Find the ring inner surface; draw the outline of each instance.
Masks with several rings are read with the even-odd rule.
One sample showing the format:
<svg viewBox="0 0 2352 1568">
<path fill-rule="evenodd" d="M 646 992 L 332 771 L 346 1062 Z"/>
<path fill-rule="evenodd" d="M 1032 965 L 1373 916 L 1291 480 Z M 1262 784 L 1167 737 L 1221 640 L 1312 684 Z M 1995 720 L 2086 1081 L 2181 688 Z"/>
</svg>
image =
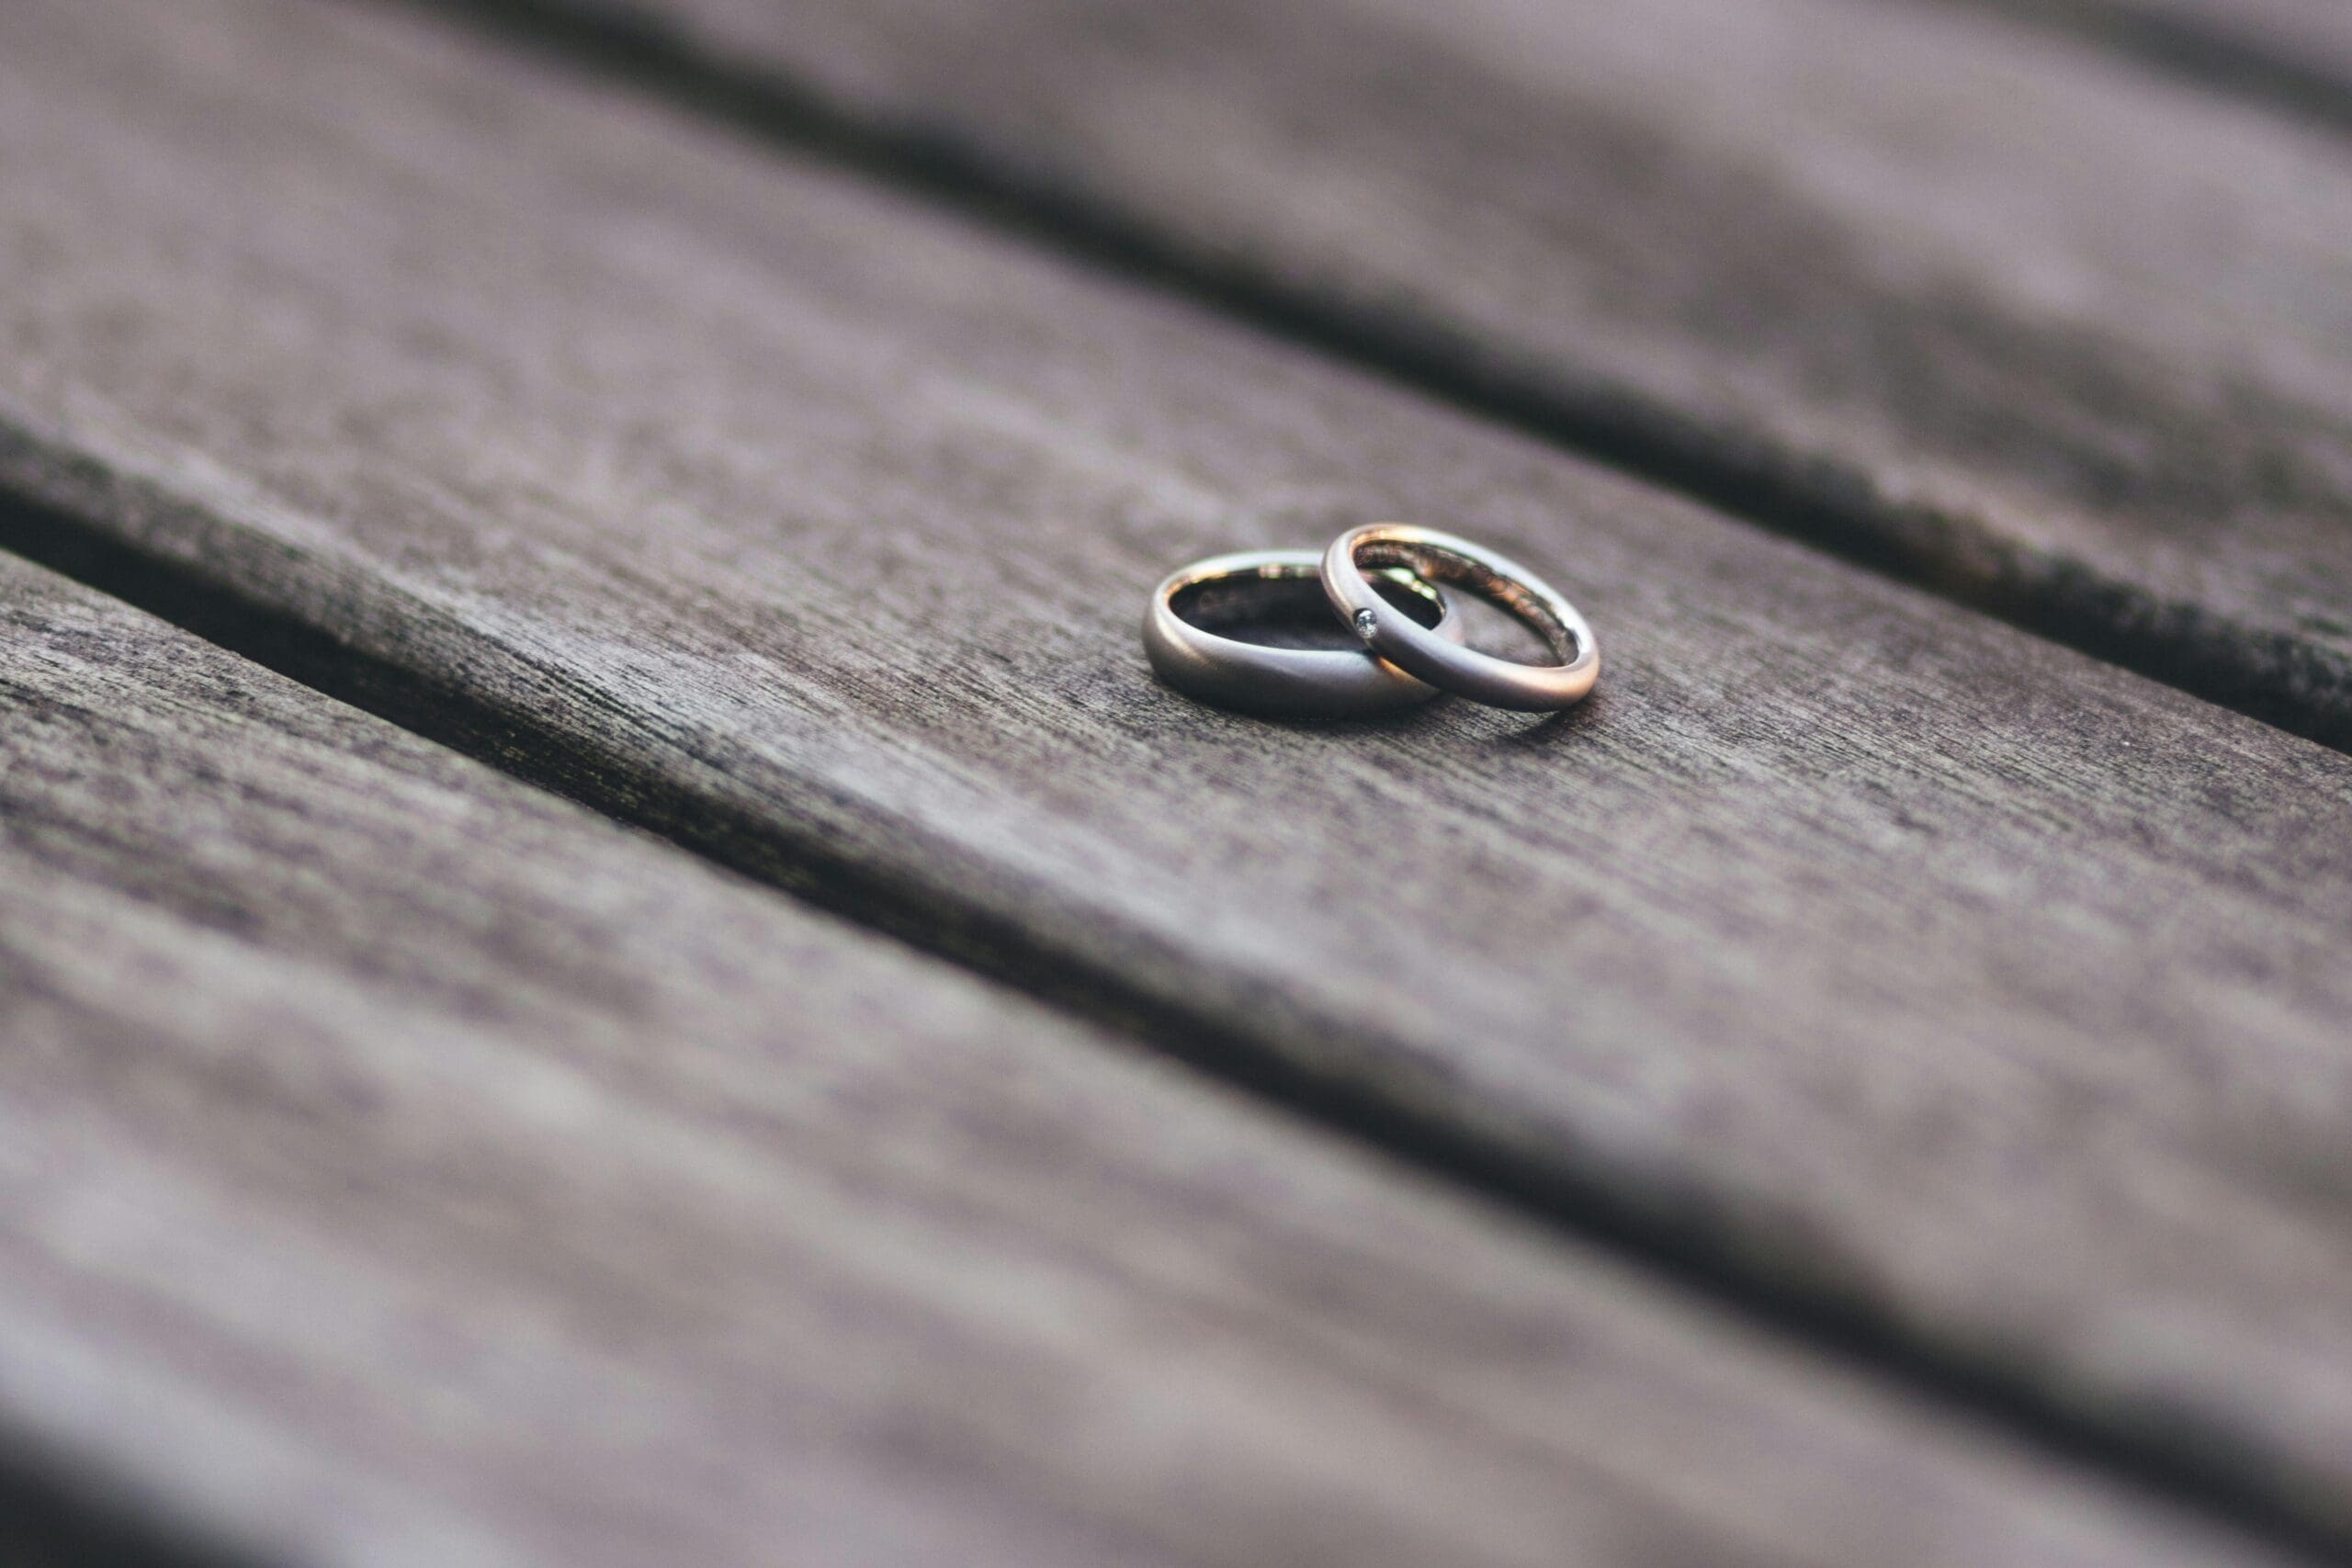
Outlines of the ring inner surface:
<svg viewBox="0 0 2352 1568">
<path fill-rule="evenodd" d="M 1334 615 L 1315 567 L 1304 567 L 1274 573 L 1237 574 L 1187 583 L 1171 592 L 1169 603 L 1173 614 L 1196 627 L 1234 640 L 1272 647 L 1355 651 L 1362 647 Z M 1433 588 L 1407 572 L 1384 570 L 1367 580 L 1382 597 L 1428 628 L 1442 620 L 1442 607 Z"/>
<path fill-rule="evenodd" d="M 1442 582 L 1456 586 L 1500 608 L 1534 630 L 1562 665 L 1573 662 L 1577 651 L 1576 636 L 1542 594 L 1470 558 L 1425 543 L 1374 538 L 1357 545 L 1354 558 L 1360 570 L 1386 574 L 1400 567 L 1428 582 Z M 1377 589 L 1380 581 L 1367 577 Z"/>
</svg>

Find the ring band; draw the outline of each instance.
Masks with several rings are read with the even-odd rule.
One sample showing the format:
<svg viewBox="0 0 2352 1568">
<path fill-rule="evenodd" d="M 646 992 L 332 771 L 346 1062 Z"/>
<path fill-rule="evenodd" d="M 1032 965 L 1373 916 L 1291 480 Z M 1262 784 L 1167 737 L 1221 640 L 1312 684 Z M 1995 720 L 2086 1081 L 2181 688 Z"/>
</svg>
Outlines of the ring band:
<svg viewBox="0 0 2352 1568">
<path fill-rule="evenodd" d="M 1293 717 L 1347 717 L 1390 713 L 1428 702 L 1438 691 L 1369 651 L 1346 648 L 1322 649 L 1278 648 L 1222 637 L 1185 617 L 1181 609 L 1217 608 L 1208 601 L 1230 595 L 1230 607 L 1260 611 L 1281 607 L 1285 600 L 1310 604 L 1319 615 L 1327 603 L 1320 582 L 1320 557 L 1311 549 L 1234 553 L 1204 559 L 1171 574 L 1154 590 L 1142 632 L 1152 667 L 1167 684 L 1205 702 L 1260 715 Z M 1431 584 L 1401 570 L 1383 574 L 1391 592 L 1405 594 L 1430 617 L 1427 626 L 1366 582 L 1363 594 L 1416 632 L 1445 647 L 1464 635 L 1447 595 Z"/>
<path fill-rule="evenodd" d="M 1580 614 L 1564 598 L 1521 567 L 1487 549 L 1445 533 L 1408 524 L 1383 523 L 1352 528 L 1334 541 L 1324 555 L 1320 576 L 1331 605 L 1373 651 L 1428 683 L 1485 704 L 1521 711 L 1549 711 L 1571 706 L 1589 694 L 1599 675 L 1598 645 Z M 1531 666 L 1494 657 L 1431 635 L 1374 591 L 1363 572 L 1401 566 L 1430 584 L 1456 584 L 1500 607 L 1540 635 L 1560 663 Z"/>
</svg>

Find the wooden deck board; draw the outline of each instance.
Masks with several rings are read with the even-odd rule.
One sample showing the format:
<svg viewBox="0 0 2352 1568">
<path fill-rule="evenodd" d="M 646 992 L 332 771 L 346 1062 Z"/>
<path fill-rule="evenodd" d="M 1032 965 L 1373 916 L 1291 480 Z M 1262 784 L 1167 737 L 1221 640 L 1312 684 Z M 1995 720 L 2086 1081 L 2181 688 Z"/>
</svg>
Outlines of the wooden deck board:
<svg viewBox="0 0 2352 1568">
<path fill-rule="evenodd" d="M 2352 743 L 2352 164 L 2341 136 L 2139 68 L 2112 51 L 1975 8 L 1848 0 L 1459 0 L 1024 1 L 977 8 L 950 0 L 506 0 L 492 12 L 628 18 L 727 100 L 769 99 L 1024 204 L 1306 333 L 2026 625 L 2341 746 Z"/>
<path fill-rule="evenodd" d="M 2343 931 L 2352 917 L 2352 762 L 1492 428 L 825 172 L 390 13 L 219 0 L 24 5 L 1 14 L 0 474 L 118 542 L 318 630 L 475 716 L 516 764 L 758 874 L 890 912 L 924 940 L 1023 976 L 1072 976 L 1106 1016 L 1149 1016 L 1174 1046 L 1412 1129 L 1537 1196 L 1759 1290 L 1835 1309 L 1920 1358 L 2318 1529 L 2352 1530 L 2352 1266 L 2340 1156 L 2352 1108 Z M 1149 582 L 1194 554 L 1297 540 L 1379 513 L 1442 516 L 1552 572 L 1592 615 L 1609 656 L 1601 695 L 1567 721 L 1533 727 L 1453 706 L 1385 728 L 1290 729 L 1217 716 L 1150 684 L 1133 629 Z"/>
<path fill-rule="evenodd" d="M 138 1496 L 274 1559 L 322 1563 L 2179 1563 L 2246 1561 L 2247 1543 L 2049 1461 L 1302 1127 L 944 964 L 842 926 L 318 696 L 120 605 L 0 557 L 0 1406 L 13 1435 L 45 1437 Z"/>
<path fill-rule="evenodd" d="M 2322 122 L 2352 130 L 2352 9 L 2335 0 L 1964 0 L 1970 4 L 1987 4 L 2039 22 L 2064 27 L 2203 84 L 2237 90 L 2256 102 L 2311 115 Z"/>
</svg>

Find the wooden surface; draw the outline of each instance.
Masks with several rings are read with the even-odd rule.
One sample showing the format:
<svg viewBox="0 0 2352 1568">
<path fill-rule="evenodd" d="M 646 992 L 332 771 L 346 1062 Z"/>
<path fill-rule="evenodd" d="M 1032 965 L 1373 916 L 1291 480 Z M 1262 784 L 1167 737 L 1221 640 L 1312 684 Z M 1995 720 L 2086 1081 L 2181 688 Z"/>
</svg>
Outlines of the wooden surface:
<svg viewBox="0 0 2352 1568">
<path fill-rule="evenodd" d="M 2073 28 L 2087 38 L 2199 83 L 2239 92 L 2254 101 L 2352 131 L 2352 8 L 2336 0 L 1962 0 L 1967 4 L 1986 4 L 2036 22 Z"/>
<path fill-rule="evenodd" d="M 1837 1314 L 1866 1343 L 2310 1530 L 2352 1533 L 2352 1255 L 2340 1156 L 2351 1121 L 2352 761 L 1837 563 L 1491 427 L 677 114 L 396 15 L 314 5 L 55 2 L 0 13 L 0 472 L 115 542 L 327 634 L 418 722 L 724 859 L 1122 1021 L 1188 1053 L 1757 1297 Z M 1342 519 L 1440 515 L 1553 573 L 1600 628 L 1603 693 L 1568 720 L 1536 726 L 1452 706 L 1385 728 L 1297 729 L 1218 717 L 1151 685 L 1134 633 L 1145 591 L 1170 565 L 1212 550 L 1322 538 Z"/>
<path fill-rule="evenodd" d="M 1270 1563 L 2176 1563 L 2249 1561 L 2252 1547 L 1786 1344 L 941 964 L 832 921 L 420 741 L 85 591 L 0 558 L 0 1393 L 12 1419 L 265 1552 L 313 1562 Z"/>
<path fill-rule="evenodd" d="M 1304 333 L 2027 625 L 2339 745 L 2352 742 L 2352 152 L 2327 129 L 2154 73 L 2105 47 L 1981 8 L 1864 0 L 503 0 L 496 14 L 636 19 L 630 39 L 662 38 L 675 87 L 877 141 L 910 164 L 1041 208 L 1049 226 L 1088 236 Z"/>
</svg>

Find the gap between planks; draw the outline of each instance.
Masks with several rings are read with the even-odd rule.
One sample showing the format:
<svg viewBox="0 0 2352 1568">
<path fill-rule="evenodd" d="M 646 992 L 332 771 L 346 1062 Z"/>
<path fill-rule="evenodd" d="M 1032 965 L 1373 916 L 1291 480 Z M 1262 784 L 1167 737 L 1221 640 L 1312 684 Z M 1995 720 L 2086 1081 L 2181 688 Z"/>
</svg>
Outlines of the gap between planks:
<svg viewBox="0 0 2352 1568">
<path fill-rule="evenodd" d="M 220 1539 L 224 1532 L 193 1531 L 123 1484 L 122 1478 L 95 1472 L 85 1456 L 63 1452 L 42 1433 L 15 1427 L 0 1418 L 0 1560 L 13 1568 L 286 1568 L 270 1556 Z"/>
<path fill-rule="evenodd" d="M 2255 105 L 2301 115 L 2337 133 L 2352 132 L 2352 24 L 2336 0 L 2259 0 L 2250 6 L 2227 0 L 1937 0 L 1943 3 L 1974 6 L 2075 34 L 2192 84 L 2241 96 Z"/>
</svg>

